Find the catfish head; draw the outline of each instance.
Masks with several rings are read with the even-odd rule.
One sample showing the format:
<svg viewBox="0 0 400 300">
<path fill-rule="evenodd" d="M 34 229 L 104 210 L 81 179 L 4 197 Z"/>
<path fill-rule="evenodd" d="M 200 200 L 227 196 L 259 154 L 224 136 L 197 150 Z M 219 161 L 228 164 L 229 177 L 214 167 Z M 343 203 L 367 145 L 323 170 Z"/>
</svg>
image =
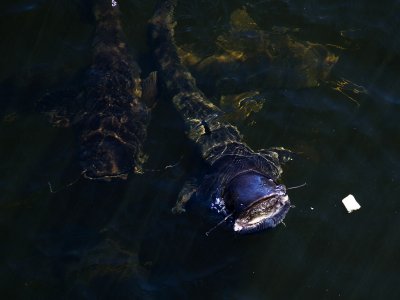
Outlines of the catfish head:
<svg viewBox="0 0 400 300">
<path fill-rule="evenodd" d="M 285 186 L 277 183 L 267 176 L 255 171 L 249 171 L 249 172 L 238 174 L 226 184 L 222 197 L 226 208 L 226 212 L 232 214 L 234 222 L 233 227 L 234 231 L 242 234 L 255 232 L 269 228 L 273 228 L 282 222 L 290 207 L 290 203 Z"/>
</svg>

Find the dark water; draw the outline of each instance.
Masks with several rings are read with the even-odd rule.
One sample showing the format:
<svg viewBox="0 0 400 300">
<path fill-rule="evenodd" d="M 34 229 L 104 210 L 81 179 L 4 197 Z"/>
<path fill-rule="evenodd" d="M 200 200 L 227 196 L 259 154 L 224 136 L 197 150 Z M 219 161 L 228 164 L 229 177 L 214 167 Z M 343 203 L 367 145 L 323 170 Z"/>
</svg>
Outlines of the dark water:
<svg viewBox="0 0 400 300">
<path fill-rule="evenodd" d="M 90 62 L 91 40 L 94 24 L 87 7 L 79 1 L 1 1 L 0 106 L 0 223 L 1 241 L 0 282 L 2 299 L 288 299 L 372 299 L 398 299 L 400 292 L 399 268 L 400 264 L 400 200 L 400 143 L 398 139 L 400 104 L 400 76 L 399 1 L 289 1 L 181 1 L 177 13 L 177 38 L 180 43 L 191 43 L 204 50 L 213 48 L 215 37 L 227 30 L 230 12 L 245 5 L 262 30 L 278 26 L 295 30 L 297 39 L 327 45 L 339 58 L 327 83 L 315 88 L 298 90 L 282 89 L 270 92 L 261 111 L 239 124 L 246 141 L 254 149 L 283 146 L 302 153 L 286 167 L 283 180 L 289 187 L 306 182 L 308 186 L 289 192 L 294 206 L 282 225 L 273 230 L 252 236 L 236 236 L 219 229 L 207 238 L 204 233 L 207 229 L 198 218 L 172 215 L 170 211 L 183 184 L 201 164 L 182 133 L 182 121 L 167 101 L 160 103 L 154 111 L 146 148 L 149 158 L 146 169 L 161 169 L 180 160 L 176 167 L 158 171 L 148 171 L 142 176 L 131 176 L 126 182 L 100 183 L 82 180 L 67 188 L 61 189 L 79 175 L 76 136 L 72 129 L 53 129 L 35 109 L 35 103 L 44 93 L 75 84 Z M 152 12 L 154 1 L 120 0 L 127 38 L 145 72 L 152 69 L 146 42 L 146 22 Z M 349 215 L 340 202 L 350 192 L 361 203 L 362 209 Z M 48 182 L 60 192 L 53 194 L 49 192 Z"/>
</svg>

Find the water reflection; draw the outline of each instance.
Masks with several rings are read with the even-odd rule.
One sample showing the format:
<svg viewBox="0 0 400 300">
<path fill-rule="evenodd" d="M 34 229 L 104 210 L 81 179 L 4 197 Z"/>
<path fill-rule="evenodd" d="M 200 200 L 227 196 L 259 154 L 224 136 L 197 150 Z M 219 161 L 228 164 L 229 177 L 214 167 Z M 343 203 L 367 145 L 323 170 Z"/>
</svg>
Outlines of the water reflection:
<svg viewBox="0 0 400 300">
<path fill-rule="evenodd" d="M 229 29 L 216 38 L 216 53 L 211 55 L 196 53 L 197 45 L 182 45 L 180 50 L 183 61 L 194 73 L 200 86 L 207 91 L 222 93 L 242 92 L 262 88 L 287 88 L 294 89 L 315 87 L 328 78 L 332 68 L 338 62 L 338 57 L 330 51 L 324 45 L 307 41 L 302 41 L 293 37 L 296 31 L 289 28 L 275 26 L 269 31 L 261 30 L 254 20 L 248 13 L 246 9 L 242 8 L 232 12 L 229 24 Z"/>
<path fill-rule="evenodd" d="M 332 68 L 327 83 L 311 89 L 275 89 L 261 85 L 268 93 L 261 109 L 251 115 L 251 122 L 237 122 L 248 143 L 255 148 L 285 146 L 301 154 L 285 170 L 285 181 L 290 187 L 307 181 L 307 187 L 291 191 L 290 197 L 296 206 L 287 216 L 286 225 L 260 235 L 237 238 L 217 229 L 207 238 L 204 233 L 210 229 L 199 217 L 173 216 L 170 212 L 183 182 L 202 165 L 197 155 L 182 133 L 182 122 L 168 103 L 161 103 L 154 113 L 146 149 L 150 159 L 146 168 L 163 170 L 130 177 L 126 183 L 103 184 L 81 181 L 53 195 L 49 191 L 47 181 L 60 188 L 78 175 L 75 133 L 69 130 L 50 128 L 33 107 L 38 97 L 67 83 L 90 63 L 90 39 L 94 25 L 72 1 L 19 1 L 2 5 L 4 28 L 2 35 L 5 41 L 1 51 L 0 176 L 0 223 L 2 239 L 0 277 L 4 297 L 52 299 L 61 297 L 81 299 L 103 298 L 150 299 L 194 298 L 256 299 L 277 298 L 396 298 L 400 293 L 398 286 L 399 203 L 396 197 L 399 191 L 400 167 L 398 135 L 399 95 L 399 50 L 397 2 L 347 1 L 235 1 L 180 1 L 177 12 L 179 45 L 194 44 L 199 52 L 214 56 L 218 37 L 231 33 L 230 15 L 244 5 L 261 30 L 267 32 L 289 28 L 298 42 L 311 41 L 323 45 L 340 58 Z M 128 41 L 136 50 L 144 70 L 151 69 L 151 62 L 146 54 L 145 25 L 155 2 L 132 1 L 121 3 Z M 339 201 L 349 193 L 354 194 L 363 208 L 349 216 Z M 164 166 L 178 162 L 183 154 L 182 162 L 173 168 L 164 170 Z M 215 103 L 222 103 L 216 93 Z"/>
</svg>

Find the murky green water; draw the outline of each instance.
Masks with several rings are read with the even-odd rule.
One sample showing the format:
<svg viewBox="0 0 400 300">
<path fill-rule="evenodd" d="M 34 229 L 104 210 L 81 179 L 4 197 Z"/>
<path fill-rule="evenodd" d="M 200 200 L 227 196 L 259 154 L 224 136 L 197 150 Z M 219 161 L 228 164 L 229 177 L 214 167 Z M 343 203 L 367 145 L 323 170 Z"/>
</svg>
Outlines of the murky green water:
<svg viewBox="0 0 400 300">
<path fill-rule="evenodd" d="M 72 129 L 53 129 L 35 109 L 35 102 L 43 94 L 78 82 L 90 62 L 91 40 L 94 24 L 89 12 L 77 1 L 2 1 L 0 12 L 2 21 L 0 66 L 0 227 L 2 246 L 0 250 L 0 287 L 4 299 L 298 299 L 372 299 L 397 299 L 400 295 L 399 275 L 400 259 L 399 213 L 400 143 L 398 139 L 400 104 L 400 41 L 398 33 L 400 5 L 398 1 L 221 1 L 180 1 L 177 13 L 177 38 L 179 43 L 191 43 L 204 51 L 212 51 L 217 36 L 228 30 L 231 11 L 244 6 L 262 29 L 269 30 L 274 26 L 293 29 L 296 39 L 327 45 L 339 58 L 327 82 L 316 88 L 296 90 L 287 89 L 269 90 L 262 110 L 239 124 L 247 143 L 255 149 L 285 145 L 301 154 L 285 168 L 283 181 L 290 187 L 307 182 L 307 187 L 290 191 L 290 196 L 295 208 L 290 211 L 283 225 L 273 230 L 252 236 L 234 236 L 220 229 L 207 237 L 201 220 L 169 213 L 183 182 L 196 172 L 201 163 L 182 133 L 182 121 L 167 101 L 161 102 L 154 111 L 146 148 L 150 158 L 144 176 L 131 176 L 126 182 L 100 183 L 82 180 L 67 188 L 61 189 L 79 175 L 76 136 Z M 129 42 L 145 72 L 153 68 L 146 44 L 146 22 L 152 13 L 154 1 L 120 0 L 125 29 Z M 361 203 L 362 209 L 349 215 L 340 202 L 350 192 Z M 178 162 L 176 167 L 158 171 L 150 171 Z M 49 193 L 48 182 L 60 192 Z"/>
</svg>

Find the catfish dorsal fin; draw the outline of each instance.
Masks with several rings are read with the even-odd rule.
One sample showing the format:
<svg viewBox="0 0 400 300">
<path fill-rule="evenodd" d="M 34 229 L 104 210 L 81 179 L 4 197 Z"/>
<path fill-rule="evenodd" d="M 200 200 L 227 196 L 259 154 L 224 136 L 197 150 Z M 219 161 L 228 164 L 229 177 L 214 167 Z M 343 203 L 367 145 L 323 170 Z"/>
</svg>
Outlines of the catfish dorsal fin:
<svg viewBox="0 0 400 300">
<path fill-rule="evenodd" d="M 258 26 L 248 13 L 245 7 L 236 10 L 231 14 L 230 19 L 230 24 L 232 28 L 232 30 L 240 31 L 249 30 L 258 30 L 259 28 Z"/>
<path fill-rule="evenodd" d="M 147 78 L 145 78 L 142 82 L 142 100 L 149 108 L 153 108 L 155 106 L 157 95 L 157 73 L 158 72 L 154 71 L 149 74 Z"/>
</svg>

